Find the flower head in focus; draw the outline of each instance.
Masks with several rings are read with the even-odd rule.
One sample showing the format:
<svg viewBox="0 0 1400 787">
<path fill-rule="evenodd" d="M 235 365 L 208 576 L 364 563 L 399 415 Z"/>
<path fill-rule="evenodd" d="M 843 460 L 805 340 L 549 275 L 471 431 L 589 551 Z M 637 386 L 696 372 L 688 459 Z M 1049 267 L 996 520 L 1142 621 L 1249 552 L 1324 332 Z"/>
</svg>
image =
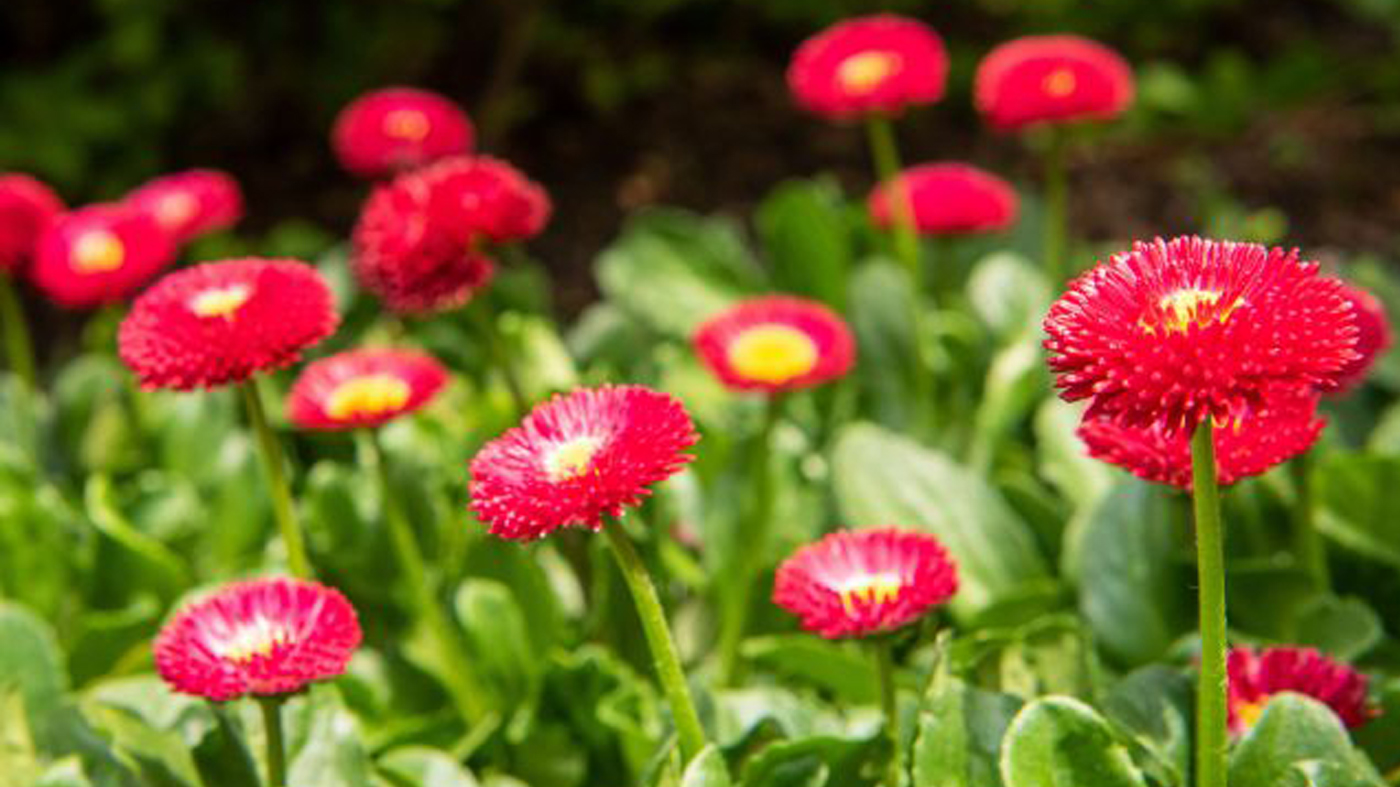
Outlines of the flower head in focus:
<svg viewBox="0 0 1400 787">
<path fill-rule="evenodd" d="M 291 388 L 287 402 L 288 419 L 301 429 L 336 430 L 378 426 L 422 407 L 431 401 L 447 381 L 447 371 L 435 358 L 419 352 L 387 349 L 361 349 L 336 354 L 314 361 L 303 370 Z"/>
<path fill-rule="evenodd" d="M 65 210 L 64 204 L 48 186 L 28 175 L 14 173 L 0 175 L 0 275 L 14 275 L 22 271 L 32 260 L 40 234 Z"/>
<path fill-rule="evenodd" d="M 856 119 L 872 113 L 897 114 L 911 106 L 934 103 L 943 97 L 949 62 L 941 39 L 930 27 L 918 21 L 892 14 L 878 14 L 845 20 L 804 41 L 794 55 L 787 71 L 787 83 L 797 102 L 808 111 L 837 120 Z"/>
<path fill-rule="evenodd" d="M 893 198 L 897 195 L 906 200 L 914 228 L 922 235 L 932 236 L 960 235 L 1002 231 L 1014 224 L 1018 211 L 1018 199 L 1015 191 L 1005 180 L 971 165 L 947 162 L 918 165 L 905 170 L 890 182 L 877 185 L 868 198 L 868 210 L 875 225 L 882 228 L 894 226 L 896 216 Z"/>
<path fill-rule="evenodd" d="M 178 243 L 184 243 L 203 235 L 233 226 L 243 216 L 243 200 L 241 190 L 236 180 L 225 172 L 197 169 L 164 176 L 148 182 L 127 196 L 123 201 L 134 209 L 147 213 Z"/>
<path fill-rule="evenodd" d="M 1274 647 L 1257 650 L 1238 646 L 1230 651 L 1227 664 L 1229 684 L 1228 706 L 1230 730 L 1236 735 L 1245 733 L 1257 722 L 1270 698 L 1279 692 L 1292 692 L 1310 697 L 1329 706 L 1347 727 L 1354 728 L 1365 724 L 1374 714 L 1367 704 L 1367 677 L 1348 666 L 1332 660 L 1312 648 Z"/>
<path fill-rule="evenodd" d="M 1038 125 L 1112 119 L 1127 109 L 1134 97 L 1134 79 L 1130 67 L 1118 53 L 1095 41 L 1071 35 L 1027 36 L 1002 44 L 984 58 L 977 70 L 974 89 L 976 105 L 995 129 L 1010 131 Z"/>
<path fill-rule="evenodd" d="M 351 173 L 364 178 L 380 178 L 425 165 L 437 160 L 470 152 L 474 141 L 474 129 L 467 115 L 456 103 L 436 93 L 416 88 L 394 87 L 372 91 L 362 95 L 345 107 L 335 121 L 332 137 L 333 146 L 343 167 Z"/>
<path fill-rule="evenodd" d="M 699 327 L 693 341 L 700 358 L 723 383 L 731 389 L 772 393 L 814 386 L 846 375 L 854 362 L 856 346 L 850 329 L 840 316 L 820 303 L 792 296 L 770 295 L 747 300 L 714 316 Z"/>
<path fill-rule="evenodd" d="M 102 204 L 81 208 L 59 216 L 49 223 L 38 239 L 32 271 L 34 283 L 57 304 L 72 308 L 88 308 L 125 300 L 175 259 L 176 248 L 172 237 L 148 215 L 121 204 Z"/>
</svg>

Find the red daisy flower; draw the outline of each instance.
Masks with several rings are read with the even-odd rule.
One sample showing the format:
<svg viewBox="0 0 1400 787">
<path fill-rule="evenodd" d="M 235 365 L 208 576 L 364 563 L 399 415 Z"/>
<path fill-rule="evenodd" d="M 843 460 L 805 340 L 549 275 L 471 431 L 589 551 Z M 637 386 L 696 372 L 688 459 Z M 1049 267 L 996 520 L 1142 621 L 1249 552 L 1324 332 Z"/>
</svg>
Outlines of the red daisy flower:
<svg viewBox="0 0 1400 787">
<path fill-rule="evenodd" d="M 1134 81 L 1130 67 L 1118 53 L 1100 43 L 1073 35 L 1027 36 L 1002 44 L 986 56 L 978 67 L 975 79 L 975 102 L 992 126 L 1001 130 L 1015 130 L 1034 125 L 1111 119 L 1125 111 L 1134 97 Z"/>
<path fill-rule="evenodd" d="M 341 675 L 363 636 L 354 608 L 339 591 L 314 582 L 285 578 L 269 578 L 228 584 L 202 600 L 186 605 L 162 628 L 153 645 L 157 671 L 173 691 L 223 702 L 248 695 L 277 696 L 298 692 L 313 682 Z"/>
<path fill-rule="evenodd" d="M 643 386 L 609 386 L 582 388 L 539 405 L 517 426 L 482 448 L 471 463 L 471 508 L 495 536 L 531 541 L 566 525 L 600 529 L 604 516 L 616 517 L 650 493 L 648 487 L 669 477 L 694 458 L 683 452 L 699 439 L 692 422 L 680 401 Z"/>
<path fill-rule="evenodd" d="M 139 297 L 119 328 L 119 355 L 146 388 L 185 390 L 214 387 L 244 381 L 256 372 L 284 367 L 299 359 L 301 351 L 333 334 L 338 322 L 329 288 L 319 273 L 307 264 L 290 260 L 242 259 L 201 264 L 167 275 Z"/>
<path fill-rule="evenodd" d="M 780 565 L 775 576 L 773 602 L 798 616 L 803 628 L 829 639 L 866 636 L 891 631 L 906 625 L 951 598 L 958 588 L 956 565 L 940 542 L 930 534 L 893 528 L 835 532 L 798 550 Z"/>
<path fill-rule="evenodd" d="M 32 258 L 40 235 L 65 209 L 64 203 L 46 185 L 29 176 L 21 174 L 0 175 L 0 274 L 14 275 L 23 269 Z"/>
<path fill-rule="evenodd" d="M 1335 386 L 1323 388 L 1329 393 L 1345 393 L 1360 384 L 1380 357 L 1392 345 L 1392 337 L 1384 307 L 1376 297 L 1366 290 L 1343 283 L 1342 290 L 1345 297 L 1351 302 L 1358 329 L 1358 336 L 1356 348 L 1357 357 L 1344 365 L 1339 374 Z"/>
<path fill-rule="evenodd" d="M 442 158 L 470 152 L 474 141 L 474 129 L 466 113 L 453 101 L 436 93 L 414 88 L 396 87 L 373 91 L 360 96 L 344 108 L 336 119 L 333 131 L 333 146 L 343 167 L 353 174 L 367 178 L 379 178 L 427 164 Z"/>
<path fill-rule="evenodd" d="M 453 158 L 433 165 L 431 177 L 434 183 L 432 197 L 434 204 L 431 212 L 490 242 L 502 243 L 528 239 L 540 233 L 549 219 L 552 209 L 547 193 L 536 183 L 506 162 L 487 156 Z"/>
<path fill-rule="evenodd" d="M 1219 485 L 1226 486 L 1244 478 L 1261 474 L 1309 449 L 1321 433 L 1326 421 L 1317 416 L 1318 394 L 1310 388 L 1287 388 L 1268 394 L 1264 408 L 1213 431 Z M 1122 468 L 1148 481 L 1166 484 L 1189 490 L 1193 486 L 1190 435 L 1184 431 L 1168 432 L 1159 421 L 1143 426 L 1124 426 L 1104 417 L 1086 419 L 1077 430 L 1091 456 Z"/>
<path fill-rule="evenodd" d="M 231 176 L 221 171 L 196 169 L 160 177 L 145 184 L 130 194 L 124 201 L 129 205 L 152 216 L 159 225 L 180 244 L 205 234 L 233 226 L 243 216 L 243 200 L 239 185 Z"/>
<path fill-rule="evenodd" d="M 850 329 L 841 317 L 820 303 L 787 295 L 772 295 L 747 300 L 709 319 L 695 333 L 693 342 L 702 360 L 725 385 L 733 389 L 773 393 L 809 387 L 846 375 L 854 361 L 856 346 Z"/>
<path fill-rule="evenodd" d="M 898 193 L 908 200 L 915 227 L 919 233 L 933 236 L 971 234 L 1004 230 L 1015 222 L 1018 211 L 1018 198 L 1013 188 L 1003 179 L 970 165 L 959 163 L 933 163 L 912 167 L 899 174 L 893 181 L 877 185 L 868 198 L 868 209 L 873 222 L 880 228 L 890 228 L 893 223 L 891 196 Z"/>
<path fill-rule="evenodd" d="M 1230 423 L 1266 408 L 1266 394 L 1279 388 L 1330 384 L 1355 354 L 1357 327 L 1339 282 L 1317 275 L 1317 264 L 1300 261 L 1296 251 L 1271 250 L 1259 245 L 1186 237 L 1135 244 L 1131 251 L 1118 254 L 1076 279 L 1050 310 L 1044 322 L 1051 367 L 1064 400 L 1092 399 L 1087 418 L 1106 416 L 1128 426 L 1160 422 L 1169 432 L 1193 430 L 1203 417 L 1211 416 L 1219 423 Z"/>
<path fill-rule="evenodd" d="M 38 287 L 57 303 L 73 308 L 90 307 L 120 301 L 132 294 L 174 259 L 175 247 L 170 236 L 145 214 L 120 204 L 103 204 L 82 208 L 59 216 L 50 223 L 37 242 L 32 277 Z"/>
<path fill-rule="evenodd" d="M 909 106 L 934 103 L 943 96 L 948 68 L 947 58 L 941 38 L 928 26 L 915 20 L 888 13 L 848 19 L 832 26 L 804 42 L 795 53 L 787 72 L 788 86 L 799 104 L 810 112 L 836 119 L 848 119 L 871 113 L 897 114 Z"/>
<path fill-rule="evenodd" d="M 377 426 L 423 407 L 436 395 L 447 381 L 447 371 L 435 358 L 418 352 L 383 349 L 361 349 L 332 355 L 309 364 L 300 374 L 290 391 L 287 404 L 288 419 L 302 429 L 335 430 Z"/>
<path fill-rule="evenodd" d="M 1237 735 L 1247 732 L 1258 720 L 1271 696 L 1281 692 L 1290 692 L 1308 696 L 1329 706 L 1346 726 L 1354 728 L 1364 724 L 1375 715 L 1367 703 L 1367 676 L 1345 665 L 1332 660 L 1312 648 L 1280 647 L 1266 648 L 1258 652 L 1246 647 L 1231 649 L 1228 658 L 1229 693 L 1228 704 L 1230 730 Z"/>
</svg>

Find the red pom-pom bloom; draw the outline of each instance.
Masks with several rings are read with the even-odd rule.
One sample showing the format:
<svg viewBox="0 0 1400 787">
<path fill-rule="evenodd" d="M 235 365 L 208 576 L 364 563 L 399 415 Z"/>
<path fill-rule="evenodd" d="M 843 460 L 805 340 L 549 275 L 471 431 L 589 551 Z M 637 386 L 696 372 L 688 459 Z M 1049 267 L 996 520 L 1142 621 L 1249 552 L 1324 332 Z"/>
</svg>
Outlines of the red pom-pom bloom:
<svg viewBox="0 0 1400 787">
<path fill-rule="evenodd" d="M 537 406 L 520 425 L 483 447 L 471 463 L 471 507 L 493 534 L 509 539 L 532 540 L 569 525 L 599 530 L 605 516 L 616 517 L 650 493 L 649 486 L 670 477 L 694 457 L 683 452 L 699 439 L 686 409 L 671 396 L 640 386 L 604 386 L 576 390 Z"/>
<path fill-rule="evenodd" d="M 897 114 L 909 106 L 934 103 L 943 96 L 948 68 L 947 56 L 941 39 L 931 28 L 915 20 L 888 13 L 843 20 L 806 41 L 797 50 L 787 71 L 787 82 L 798 103 L 808 111 L 835 119 L 851 119 L 872 113 Z"/>
<path fill-rule="evenodd" d="M 868 208 L 873 222 L 882 229 L 891 228 L 895 222 L 892 199 L 896 195 L 908 202 L 915 229 L 921 234 L 931 236 L 961 235 L 1001 231 L 1015 223 L 1018 211 L 1018 198 L 1013 188 L 1004 180 L 976 167 L 960 163 L 932 163 L 912 167 L 899 174 L 893 181 L 880 184 L 869 195 Z"/>
<path fill-rule="evenodd" d="M 1318 393 L 1309 388 L 1290 388 L 1271 393 L 1267 398 L 1264 408 L 1213 430 L 1218 483 L 1224 487 L 1244 478 L 1258 475 L 1310 449 L 1325 426 L 1325 420 L 1317 416 Z M 1189 490 L 1192 486 L 1192 465 L 1190 435 L 1181 431 L 1170 433 L 1158 421 L 1145 426 L 1123 426 L 1107 417 L 1085 419 L 1077 431 L 1091 456 L 1122 468 L 1145 480 Z"/>
<path fill-rule="evenodd" d="M 184 607 L 162 628 L 154 643 L 155 664 L 160 675 L 174 691 L 223 702 L 247 695 L 280 696 L 300 691 L 310 683 L 341 675 L 363 636 L 354 608 L 339 591 L 314 582 L 283 578 L 270 578 L 230 584 L 201 600 Z"/>
<path fill-rule="evenodd" d="M 1134 82 L 1131 69 L 1123 58 L 1111 49 L 1094 41 L 1071 35 L 1022 37 L 1001 45 L 986 56 L 979 66 L 975 78 L 975 102 L 993 128 L 1010 131 L 1036 125 L 1111 119 L 1121 114 L 1131 104 L 1134 94 Z"/>
<path fill-rule="evenodd" d="M 1344 365 L 1334 387 L 1323 387 L 1329 393 L 1345 393 L 1361 383 L 1379 358 L 1392 345 L 1392 335 L 1384 308 L 1380 301 L 1368 291 L 1354 286 L 1343 284 L 1342 289 L 1345 296 L 1352 304 L 1358 330 L 1358 336 L 1356 348 L 1357 357 Z"/>
<path fill-rule="evenodd" d="M 20 272 L 32 258 L 40 235 L 65 208 L 61 200 L 44 184 L 29 176 L 21 174 L 0 175 L 0 274 L 14 275 Z"/>
<path fill-rule="evenodd" d="M 243 199 L 239 185 L 231 176 L 221 171 L 196 169 L 169 175 L 148 182 L 130 194 L 124 201 L 132 207 L 148 214 L 169 234 L 178 242 L 183 243 L 203 235 L 233 226 L 243 216 Z"/>
<path fill-rule="evenodd" d="M 1280 647 L 1266 648 L 1258 652 L 1246 647 L 1231 649 L 1228 657 L 1230 730 L 1237 735 L 1247 732 L 1258 720 L 1271 696 L 1281 692 L 1290 692 L 1308 696 L 1329 706 L 1346 726 L 1354 728 L 1365 724 L 1374 714 L 1367 704 L 1367 677 L 1346 665 L 1333 661 L 1312 648 Z"/>
<path fill-rule="evenodd" d="M 930 534 L 894 528 L 836 532 L 800 549 L 780 565 L 775 576 L 773 602 L 799 617 L 802 627 L 828 639 L 865 636 L 891 631 L 912 622 L 951 597 L 958 588 L 956 566 L 940 542 Z"/>
<path fill-rule="evenodd" d="M 772 393 L 809 387 L 843 376 L 853 365 L 855 354 L 855 343 L 850 329 L 841 317 L 820 303 L 790 296 L 774 295 L 745 301 L 709 319 L 696 331 L 693 342 L 702 360 L 723 383 L 731 389 Z"/>
<path fill-rule="evenodd" d="M 436 93 L 419 89 L 398 87 L 378 90 L 364 94 L 345 107 L 337 118 L 333 131 L 333 145 L 343 167 L 353 174 L 367 178 L 384 177 L 447 157 L 470 152 L 474 139 L 474 130 L 466 113 L 454 102 Z"/>
<path fill-rule="evenodd" d="M 104 204 L 86 207 L 61 215 L 51 222 L 38 240 L 32 275 L 34 282 L 55 302 L 68 307 L 91 307 L 124 300 L 175 259 L 175 247 L 172 239 L 149 215 L 120 204 Z"/>
<path fill-rule="evenodd" d="M 434 165 L 430 176 L 433 182 L 433 214 L 461 228 L 473 236 L 472 241 L 502 243 L 525 240 L 540 234 L 549 218 L 553 207 L 544 189 L 508 163 L 488 156 L 453 158 Z"/>
<path fill-rule="evenodd" d="M 244 381 L 257 372 L 284 367 L 298 360 L 302 350 L 332 335 L 338 323 L 330 289 L 314 267 L 292 260 L 243 259 L 200 264 L 168 275 L 142 294 L 120 326 L 118 338 L 120 356 L 145 387 L 184 390 L 213 387 Z"/>
<path fill-rule="evenodd" d="M 288 419 L 300 428 L 319 430 L 339 430 L 363 427 L 375 427 L 423 407 L 439 392 L 448 379 L 446 369 L 435 358 L 418 352 L 383 349 L 362 349 L 337 354 L 313 362 L 303 370 L 290 390 L 287 407 Z"/>
<path fill-rule="evenodd" d="M 1300 261 L 1296 252 L 1250 244 L 1184 237 L 1136 244 L 1131 251 L 1118 254 L 1076 279 L 1051 309 L 1044 322 L 1051 367 L 1064 400 L 1092 400 L 1086 418 L 1106 416 L 1128 426 L 1160 422 L 1169 432 L 1192 431 L 1203 418 L 1212 417 L 1221 425 L 1248 418 L 1266 408 L 1266 394 L 1280 387 L 1308 387 L 1330 384 L 1353 357 L 1357 331 L 1351 307 L 1337 281 L 1317 275 L 1317 264 Z"/>
</svg>

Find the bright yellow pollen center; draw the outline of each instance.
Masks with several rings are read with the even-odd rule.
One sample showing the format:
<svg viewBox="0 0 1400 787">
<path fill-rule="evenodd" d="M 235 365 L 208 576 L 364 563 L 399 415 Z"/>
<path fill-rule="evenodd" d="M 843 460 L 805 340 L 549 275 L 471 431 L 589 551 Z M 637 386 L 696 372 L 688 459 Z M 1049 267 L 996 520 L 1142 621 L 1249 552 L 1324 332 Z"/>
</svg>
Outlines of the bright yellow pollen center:
<svg viewBox="0 0 1400 787">
<path fill-rule="evenodd" d="M 1069 68 L 1059 68 L 1047 75 L 1043 81 L 1043 88 L 1048 95 L 1055 98 L 1063 98 L 1073 93 L 1077 85 L 1076 77 Z"/>
<path fill-rule="evenodd" d="M 1242 703 L 1236 706 L 1235 712 L 1236 716 L 1243 725 L 1246 730 L 1253 728 L 1260 718 L 1267 703 L 1267 697 L 1258 701 Z"/>
<path fill-rule="evenodd" d="M 730 365 L 742 378 L 768 383 L 780 384 L 809 373 L 818 362 L 818 349 L 814 341 L 805 333 L 788 325 L 768 324 L 749 328 L 738 335 L 729 345 L 726 355 Z"/>
<path fill-rule="evenodd" d="M 548 478 L 555 483 L 571 480 L 587 473 L 594 457 L 603 442 L 598 437 L 584 436 L 557 445 L 548 455 L 545 460 L 545 468 Z"/>
<path fill-rule="evenodd" d="M 286 628 L 263 617 L 257 617 L 235 630 L 225 639 L 215 644 L 213 649 L 220 658 L 239 664 L 245 664 L 257 658 L 270 656 L 278 646 L 288 643 L 291 639 L 291 634 Z"/>
<path fill-rule="evenodd" d="M 243 284 L 236 284 L 225 287 L 208 289 L 198 294 L 190 303 L 191 310 L 197 315 L 204 318 L 219 317 L 230 318 L 251 296 L 253 288 Z"/>
<path fill-rule="evenodd" d="M 165 227 L 177 227 L 183 224 L 193 216 L 197 208 L 197 203 L 193 196 L 186 193 L 175 193 L 161 199 L 157 207 L 156 216 L 160 224 Z"/>
<path fill-rule="evenodd" d="M 104 230 L 96 230 L 82 234 L 77 240 L 73 250 L 73 261 L 78 271 L 85 273 L 94 273 L 116 270 L 123 265 L 125 257 L 125 248 L 120 239 L 112 233 Z"/>
<path fill-rule="evenodd" d="M 1138 324 L 1149 333 L 1156 333 L 1159 327 L 1170 333 L 1185 333 L 1193 324 L 1203 328 L 1213 323 L 1225 323 L 1244 299 L 1238 299 L 1231 305 L 1223 309 L 1217 308 L 1222 295 L 1216 291 L 1193 288 L 1185 288 L 1164 296 L 1158 302 L 1160 317 L 1155 323 L 1144 317 Z"/>
<path fill-rule="evenodd" d="M 326 411 L 331 418 L 338 420 L 348 420 L 360 417 L 374 417 L 399 410 L 406 404 L 411 394 L 411 388 L 402 378 L 388 374 L 375 374 L 352 378 L 338 385 L 331 394 L 328 400 Z"/>
<path fill-rule="evenodd" d="M 900 56 L 892 52 L 875 50 L 856 54 L 843 60 L 837 68 L 837 79 L 841 86 L 849 93 L 860 95 L 870 93 L 876 89 L 887 79 L 898 71 L 902 63 Z"/>
<path fill-rule="evenodd" d="M 420 141 L 429 134 L 430 124 L 428 119 L 421 111 L 410 109 L 397 109 L 386 114 L 383 121 L 383 127 L 386 134 L 391 137 L 414 142 Z"/>
<path fill-rule="evenodd" d="M 849 614 L 855 614 L 858 603 L 863 605 L 893 602 L 897 599 L 904 584 L 900 576 L 893 573 L 881 573 L 861 576 L 854 579 L 837 589 L 844 608 Z"/>
</svg>

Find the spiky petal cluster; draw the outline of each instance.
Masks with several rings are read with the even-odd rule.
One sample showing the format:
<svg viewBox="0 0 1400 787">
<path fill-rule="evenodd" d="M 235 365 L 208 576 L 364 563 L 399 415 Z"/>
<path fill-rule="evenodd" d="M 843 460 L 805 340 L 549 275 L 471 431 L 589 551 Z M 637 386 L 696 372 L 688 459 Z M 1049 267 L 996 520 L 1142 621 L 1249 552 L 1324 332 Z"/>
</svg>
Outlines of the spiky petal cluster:
<svg viewBox="0 0 1400 787">
<path fill-rule="evenodd" d="M 1367 676 L 1345 665 L 1328 658 L 1312 648 L 1272 647 L 1258 651 L 1245 647 L 1231 649 L 1228 658 L 1229 693 L 1228 700 L 1230 730 L 1241 735 L 1256 723 L 1269 699 L 1279 692 L 1291 692 L 1308 696 L 1329 706 L 1346 726 L 1354 728 L 1365 724 L 1374 714 L 1367 702 Z"/>
<path fill-rule="evenodd" d="M 363 636 L 354 607 L 339 591 L 314 582 L 285 578 L 269 578 L 228 584 L 207 597 L 181 608 L 161 630 L 154 643 L 155 664 L 160 675 L 174 691 L 222 702 L 244 696 L 279 696 L 298 692 L 313 682 L 341 675 Z"/>
<path fill-rule="evenodd" d="M 798 616 L 803 628 L 830 639 L 867 636 L 897 629 L 915 620 L 952 597 L 958 586 L 956 565 L 937 538 L 922 532 L 892 528 L 836 532 L 798 550 L 780 565 L 775 576 L 773 602 Z"/>
<path fill-rule="evenodd" d="M 22 271 L 32 259 L 38 239 L 50 223 L 65 210 L 65 206 L 49 187 L 28 175 L 15 173 L 0 175 L 0 275 L 15 275 Z"/>
<path fill-rule="evenodd" d="M 896 114 L 910 106 L 934 103 L 943 97 L 949 62 L 941 39 L 933 29 L 916 20 L 892 14 L 878 14 L 848 19 L 834 25 L 802 43 L 787 69 L 787 83 L 798 104 L 808 111 L 837 120 L 853 119 L 873 113 Z"/>
<path fill-rule="evenodd" d="M 1246 477 L 1258 475 L 1308 450 L 1315 442 L 1327 422 L 1316 414 L 1319 395 L 1308 387 L 1278 390 L 1267 397 L 1264 409 L 1256 411 L 1249 417 L 1218 426 L 1213 432 L 1218 481 L 1223 487 Z M 1122 468 L 1148 481 L 1166 484 L 1189 490 L 1193 486 L 1190 435 L 1183 431 L 1169 433 L 1158 421 L 1146 426 L 1125 426 L 1103 417 L 1085 419 L 1077 432 L 1093 457 Z"/>
<path fill-rule="evenodd" d="M 301 428 L 319 430 L 337 430 L 378 426 L 422 407 L 432 400 L 447 381 L 447 370 L 433 357 L 414 351 L 383 349 L 360 349 L 336 354 L 315 361 L 303 369 L 289 392 L 286 414 L 291 422 Z"/>
<path fill-rule="evenodd" d="M 314 268 L 298 261 L 249 258 L 200 264 L 168 275 L 140 296 L 118 329 L 119 354 L 144 387 L 183 390 L 214 387 L 243 381 L 260 371 L 284 367 L 296 361 L 303 350 L 333 334 L 338 322 L 329 286 Z"/>
<path fill-rule="evenodd" d="M 856 347 L 852 333 L 844 320 L 823 304 L 794 296 L 770 295 L 746 300 L 712 317 L 700 326 L 693 337 L 695 348 L 705 365 L 728 387 L 736 390 L 772 393 L 814 386 L 846 375 L 854 362 Z"/>
<path fill-rule="evenodd" d="M 983 59 L 976 73 L 974 90 L 977 107 L 995 129 L 1009 131 L 1037 125 L 1111 119 L 1125 111 L 1132 102 L 1135 90 L 1132 72 L 1125 60 L 1115 51 L 1095 41 L 1072 35 L 1050 35 L 1019 38 L 998 46 Z"/>
<path fill-rule="evenodd" d="M 196 169 L 167 175 L 150 181 L 128 195 L 124 201 L 137 210 L 147 213 L 178 243 L 184 243 L 203 235 L 233 226 L 243 216 L 243 200 L 241 190 L 236 180 L 226 173 L 216 170 Z"/>
<path fill-rule="evenodd" d="M 348 171 L 363 178 L 380 178 L 421 166 L 446 157 L 469 153 L 474 141 L 474 129 L 466 113 L 453 101 L 436 93 L 416 88 L 394 87 L 367 92 L 348 104 L 337 117 L 332 134 L 333 146 L 342 165 Z"/>
<path fill-rule="evenodd" d="M 895 196 L 907 201 L 900 210 L 907 209 L 917 232 L 930 236 L 964 235 L 1004 230 L 1015 222 L 1018 211 L 1018 198 L 1013 188 L 1004 180 L 976 167 L 961 163 L 943 162 L 914 166 L 902 172 L 891 181 L 877 185 L 868 198 L 868 209 L 873 222 L 879 227 L 887 228 L 895 224 Z"/>
<path fill-rule="evenodd" d="M 1296 252 L 1250 244 L 1183 237 L 1135 244 L 1131 251 L 1116 254 L 1070 284 L 1069 290 L 1053 304 L 1044 322 L 1051 365 L 1064 400 L 1092 400 L 1086 417 L 1109 417 L 1126 426 L 1144 426 L 1158 421 L 1169 432 L 1193 430 L 1203 417 L 1214 417 L 1218 423 L 1232 423 L 1266 408 L 1265 395 L 1280 388 L 1330 385 L 1354 355 L 1358 329 L 1340 283 L 1317 275 L 1317 264 L 1300 261 Z"/>
<path fill-rule="evenodd" d="M 1329 393 L 1345 393 L 1361 383 L 1378 360 L 1392 344 L 1392 334 L 1383 305 L 1373 294 L 1359 287 L 1343 284 L 1343 293 L 1352 305 L 1358 331 L 1356 350 L 1357 357 L 1344 365 L 1334 387 L 1324 389 Z"/>
<path fill-rule="evenodd" d="M 82 208 L 59 216 L 50 222 L 38 240 L 32 272 L 33 281 L 51 299 L 61 305 L 74 308 L 92 307 L 124 300 L 174 260 L 176 248 L 171 237 L 149 215 L 121 204 L 102 204 Z"/>
<path fill-rule="evenodd" d="M 619 517 L 625 508 L 638 504 L 650 491 L 648 487 L 673 475 L 694 457 L 684 453 L 699 437 L 683 405 L 669 395 L 640 386 L 607 386 L 578 389 L 537 406 L 522 423 L 482 448 L 471 463 L 471 507 L 491 533 L 504 538 L 526 540 L 542 537 L 561 527 L 578 526 L 597 530 L 605 516 Z"/>
</svg>

